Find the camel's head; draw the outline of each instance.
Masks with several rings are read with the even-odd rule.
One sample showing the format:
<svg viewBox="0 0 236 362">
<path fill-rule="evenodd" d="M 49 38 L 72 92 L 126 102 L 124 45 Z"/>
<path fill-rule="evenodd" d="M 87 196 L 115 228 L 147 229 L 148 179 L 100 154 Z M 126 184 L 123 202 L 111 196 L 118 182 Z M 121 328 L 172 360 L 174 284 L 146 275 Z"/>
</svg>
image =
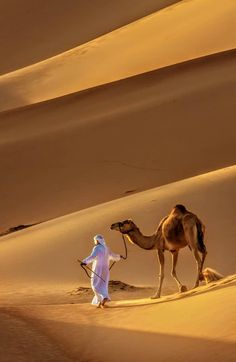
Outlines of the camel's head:
<svg viewBox="0 0 236 362">
<path fill-rule="evenodd" d="M 133 231 L 137 228 L 133 221 L 130 219 L 120 222 L 113 223 L 110 228 L 113 230 L 119 231 L 123 234 L 127 234 L 132 231 Z"/>
</svg>

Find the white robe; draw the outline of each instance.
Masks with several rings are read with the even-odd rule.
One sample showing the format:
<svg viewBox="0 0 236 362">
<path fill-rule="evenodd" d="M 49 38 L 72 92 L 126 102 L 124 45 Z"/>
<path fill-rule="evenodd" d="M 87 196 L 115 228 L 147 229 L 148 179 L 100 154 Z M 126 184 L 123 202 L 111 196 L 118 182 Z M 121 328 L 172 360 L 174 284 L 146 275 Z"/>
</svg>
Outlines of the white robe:
<svg viewBox="0 0 236 362">
<path fill-rule="evenodd" d="M 120 255 L 114 253 L 106 246 L 99 244 L 93 248 L 91 255 L 84 259 L 83 262 L 87 264 L 92 263 L 92 270 L 102 278 L 100 278 L 96 275 L 92 273 L 91 278 L 91 286 L 94 293 L 94 297 L 92 301 L 92 305 L 97 305 L 101 302 L 106 298 L 110 299 L 108 292 L 108 286 L 110 273 L 109 270 L 109 261 L 120 261 Z"/>
</svg>

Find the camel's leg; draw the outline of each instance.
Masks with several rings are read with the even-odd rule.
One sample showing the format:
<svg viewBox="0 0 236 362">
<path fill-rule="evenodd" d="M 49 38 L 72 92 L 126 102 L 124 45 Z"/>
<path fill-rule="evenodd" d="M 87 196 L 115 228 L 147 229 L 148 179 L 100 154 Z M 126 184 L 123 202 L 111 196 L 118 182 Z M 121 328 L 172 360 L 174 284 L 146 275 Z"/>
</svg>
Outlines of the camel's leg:
<svg viewBox="0 0 236 362">
<path fill-rule="evenodd" d="M 201 259 L 198 251 L 196 247 L 193 252 L 195 260 L 196 260 L 198 273 L 197 272 L 197 277 L 196 282 L 194 288 L 198 287 L 199 286 L 199 282 L 201 273 L 202 260 Z"/>
<path fill-rule="evenodd" d="M 202 272 L 204 264 L 205 259 L 207 255 L 207 251 L 205 250 L 202 254 L 201 264 L 200 269 L 199 279 L 200 281 L 204 280 L 204 277 Z"/>
<path fill-rule="evenodd" d="M 179 251 L 178 252 L 177 250 L 172 252 L 172 269 L 171 274 L 173 278 L 174 278 L 177 283 L 180 293 L 181 292 L 187 291 L 187 287 L 183 285 L 182 284 L 178 278 L 176 272 L 176 267 L 178 259 Z"/>
<path fill-rule="evenodd" d="M 156 294 L 152 297 L 151 298 L 153 299 L 160 298 L 161 292 L 164 276 L 164 253 L 163 251 L 158 249 L 157 252 L 157 254 L 160 266 L 159 278 L 158 287 Z"/>
<path fill-rule="evenodd" d="M 199 280 L 200 278 L 202 261 L 199 254 L 198 249 L 197 230 L 195 219 L 190 215 L 186 215 L 183 222 L 183 226 L 186 240 L 192 251 L 197 264 L 197 277 L 196 282 L 194 288 L 195 288 L 200 285 L 199 284 Z"/>
</svg>

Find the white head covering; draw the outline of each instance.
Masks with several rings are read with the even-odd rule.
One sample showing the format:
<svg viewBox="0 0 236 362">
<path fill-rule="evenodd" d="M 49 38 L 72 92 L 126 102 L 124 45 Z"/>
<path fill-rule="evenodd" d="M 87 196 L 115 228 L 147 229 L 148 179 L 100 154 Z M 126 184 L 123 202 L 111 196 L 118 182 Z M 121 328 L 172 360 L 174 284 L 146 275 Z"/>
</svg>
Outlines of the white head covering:
<svg viewBox="0 0 236 362">
<path fill-rule="evenodd" d="M 100 234 L 98 234 L 94 236 L 94 242 L 97 242 L 105 247 L 106 247 L 106 243 L 104 237 Z"/>
</svg>

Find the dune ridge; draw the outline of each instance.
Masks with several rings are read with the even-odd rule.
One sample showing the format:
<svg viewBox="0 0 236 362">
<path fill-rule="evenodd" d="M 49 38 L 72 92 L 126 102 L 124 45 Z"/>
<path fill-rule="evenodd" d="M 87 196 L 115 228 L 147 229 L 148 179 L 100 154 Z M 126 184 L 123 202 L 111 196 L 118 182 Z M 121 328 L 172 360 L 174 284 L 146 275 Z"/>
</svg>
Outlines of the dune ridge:
<svg viewBox="0 0 236 362">
<path fill-rule="evenodd" d="M 0 81 L 0 91 L 2 95 L 0 102 L 0 111 L 19 107 L 28 104 L 35 103 L 99 85 L 121 79 L 169 65 L 230 49 L 235 48 L 235 3 L 230 0 L 226 0 L 224 4 L 210 0 L 193 0 L 189 1 L 182 1 L 121 28 L 64 53 L 36 64 L 1 76 Z M 210 8 L 211 12 L 205 15 Z"/>
<path fill-rule="evenodd" d="M 94 0 L 91 2 L 86 2 L 82 0 L 59 0 L 51 0 L 45 5 L 39 0 L 26 0 L 19 5 L 19 0 L 9 0 L 0 2 L 0 13 L 4 15 L 1 19 L 1 50 L 5 57 L 1 57 L 0 68 L 0 74 L 8 73 L 15 70 L 46 59 L 82 44 L 138 19 L 144 16 L 168 6 L 181 0 L 146 0 L 145 2 L 137 0 L 119 0 L 119 2 L 110 0 Z M 24 20 L 24 26 L 21 25 Z"/>
</svg>

